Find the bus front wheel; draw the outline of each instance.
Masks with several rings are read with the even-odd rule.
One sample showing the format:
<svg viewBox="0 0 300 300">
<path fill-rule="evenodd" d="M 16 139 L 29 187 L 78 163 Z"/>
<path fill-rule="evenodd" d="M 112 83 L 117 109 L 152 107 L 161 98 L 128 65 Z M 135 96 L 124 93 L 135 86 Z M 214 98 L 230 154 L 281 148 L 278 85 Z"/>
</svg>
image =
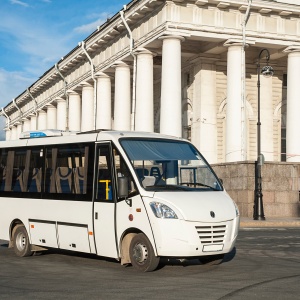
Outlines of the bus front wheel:
<svg viewBox="0 0 300 300">
<path fill-rule="evenodd" d="M 14 247 L 14 251 L 17 256 L 22 257 L 30 256 L 34 253 L 31 250 L 31 246 L 29 242 L 29 238 L 25 227 L 23 226 L 18 226 L 14 232 L 13 239 Z"/>
<path fill-rule="evenodd" d="M 149 272 L 154 271 L 157 267 L 159 263 L 160 259 L 158 259 L 160 258 L 155 256 L 153 248 L 150 242 L 147 237 L 143 234 L 139 233 L 132 238 L 129 249 L 129 253 L 132 266 L 138 270 L 144 272 Z"/>
</svg>

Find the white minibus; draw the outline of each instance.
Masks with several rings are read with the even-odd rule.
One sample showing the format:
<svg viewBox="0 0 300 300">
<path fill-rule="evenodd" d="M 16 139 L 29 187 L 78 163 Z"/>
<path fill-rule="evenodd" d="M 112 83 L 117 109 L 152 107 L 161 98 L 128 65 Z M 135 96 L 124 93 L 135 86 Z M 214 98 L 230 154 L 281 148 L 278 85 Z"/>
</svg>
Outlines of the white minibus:
<svg viewBox="0 0 300 300">
<path fill-rule="evenodd" d="M 239 212 L 236 205 L 226 192 L 217 176 L 198 150 L 187 140 L 154 133 L 107 131 L 102 130 L 86 133 L 66 132 L 58 130 L 23 132 L 19 140 L 0 142 L 0 239 L 7 240 L 18 256 L 31 256 L 34 252 L 54 248 L 84 252 L 117 259 L 123 264 L 131 264 L 137 269 L 144 272 L 156 270 L 161 258 L 198 259 L 203 263 L 212 263 L 222 260 L 223 256 L 231 251 L 235 244 L 239 227 Z"/>
</svg>

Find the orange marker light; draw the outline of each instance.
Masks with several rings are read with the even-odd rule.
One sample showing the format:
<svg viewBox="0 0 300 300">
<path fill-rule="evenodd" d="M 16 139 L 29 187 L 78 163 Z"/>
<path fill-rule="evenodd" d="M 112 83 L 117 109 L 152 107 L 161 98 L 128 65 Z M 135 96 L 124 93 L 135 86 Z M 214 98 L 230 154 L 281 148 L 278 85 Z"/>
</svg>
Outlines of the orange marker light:
<svg viewBox="0 0 300 300">
<path fill-rule="evenodd" d="M 141 212 L 141 208 L 137 208 L 136 211 L 137 212 Z"/>
<path fill-rule="evenodd" d="M 31 224 L 31 228 L 34 228 L 34 226 L 35 225 Z"/>
<path fill-rule="evenodd" d="M 94 232 L 89 231 L 89 235 L 91 235 L 92 237 L 93 233 Z"/>
</svg>

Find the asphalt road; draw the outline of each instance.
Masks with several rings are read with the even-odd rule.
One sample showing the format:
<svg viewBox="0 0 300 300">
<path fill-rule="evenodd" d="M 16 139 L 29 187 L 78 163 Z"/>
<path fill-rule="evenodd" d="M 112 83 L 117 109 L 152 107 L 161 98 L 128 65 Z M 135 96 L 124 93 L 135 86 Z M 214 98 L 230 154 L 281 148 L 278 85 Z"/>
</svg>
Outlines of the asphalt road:
<svg viewBox="0 0 300 300">
<path fill-rule="evenodd" d="M 125 267 L 113 260 L 107 260 L 95 256 L 66 252 L 57 252 L 53 251 L 27 258 L 19 258 L 15 256 L 13 250 L 7 248 L 7 242 L 0 240 L 0 299 L 124 299 L 240 299 L 281 299 L 300 299 L 300 228 L 283 228 L 273 229 L 241 229 L 235 251 L 227 255 L 223 263 L 216 266 L 208 266 L 202 265 L 196 260 L 185 262 L 173 260 L 165 262 L 157 271 L 150 273 L 139 273 L 131 267 Z"/>
</svg>

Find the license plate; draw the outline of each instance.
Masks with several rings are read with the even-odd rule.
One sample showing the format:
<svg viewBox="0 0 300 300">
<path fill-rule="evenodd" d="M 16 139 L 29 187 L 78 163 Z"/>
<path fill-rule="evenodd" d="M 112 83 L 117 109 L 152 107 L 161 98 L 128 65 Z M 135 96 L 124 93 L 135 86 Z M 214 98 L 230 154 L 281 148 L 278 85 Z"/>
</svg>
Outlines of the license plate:
<svg viewBox="0 0 300 300">
<path fill-rule="evenodd" d="M 224 246 L 223 244 L 218 244 L 214 245 L 204 245 L 203 248 L 203 252 L 211 252 L 222 251 Z"/>
</svg>

